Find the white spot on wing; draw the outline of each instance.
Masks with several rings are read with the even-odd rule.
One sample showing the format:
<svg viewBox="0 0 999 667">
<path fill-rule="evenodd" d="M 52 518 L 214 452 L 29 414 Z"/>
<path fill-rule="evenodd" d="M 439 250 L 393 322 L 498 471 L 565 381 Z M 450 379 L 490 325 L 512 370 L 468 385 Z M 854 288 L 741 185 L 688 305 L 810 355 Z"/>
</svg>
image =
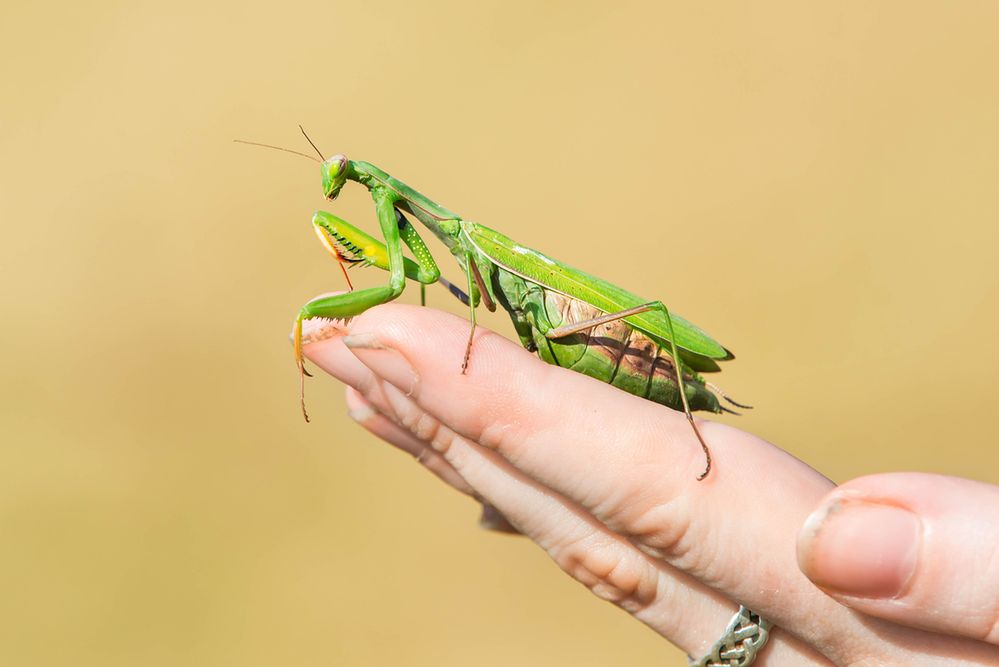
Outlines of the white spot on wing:
<svg viewBox="0 0 999 667">
<path fill-rule="evenodd" d="M 511 249 L 518 254 L 531 256 L 536 258 L 547 264 L 552 265 L 556 262 L 542 254 L 532 249 L 515 244 Z"/>
</svg>

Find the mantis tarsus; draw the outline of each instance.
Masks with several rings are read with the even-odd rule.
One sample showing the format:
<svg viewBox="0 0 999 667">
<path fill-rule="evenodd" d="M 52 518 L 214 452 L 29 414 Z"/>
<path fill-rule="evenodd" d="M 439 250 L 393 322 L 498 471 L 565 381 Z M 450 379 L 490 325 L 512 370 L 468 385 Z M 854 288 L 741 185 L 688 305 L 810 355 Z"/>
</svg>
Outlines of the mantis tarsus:
<svg viewBox="0 0 999 667">
<path fill-rule="evenodd" d="M 305 304 L 294 321 L 294 352 L 302 383 L 302 408 L 305 419 L 304 386 L 305 369 L 302 351 L 302 321 L 314 318 L 345 320 L 400 296 L 408 278 L 424 286 L 439 281 L 469 306 L 471 330 L 462 365 L 463 374 L 469 362 L 479 303 L 494 311 L 498 302 L 509 314 L 522 344 L 547 362 L 567 367 L 684 413 L 704 453 L 707 465 L 697 479 L 705 479 L 711 468 L 711 453 L 691 414 L 692 410 L 726 412 L 715 393 L 734 405 L 745 408 L 702 379 L 699 373 L 720 371 L 717 362 L 732 359 L 733 355 L 699 328 L 670 312 L 663 302 L 646 300 L 610 283 L 519 244 L 497 231 L 464 219 L 371 164 L 336 155 L 326 159 L 312 143 L 321 159 L 323 195 L 332 202 L 349 180 L 367 187 L 374 201 L 383 243 L 329 212 L 317 211 L 312 220 L 318 238 L 343 268 L 345 264 L 374 265 L 389 272 L 388 284 L 319 298 Z M 467 293 L 441 278 L 437 263 L 406 214 L 415 217 L 445 245 L 465 272 Z M 413 260 L 403 256 L 403 244 L 412 252 Z M 310 155 L 280 148 L 313 159 Z"/>
</svg>

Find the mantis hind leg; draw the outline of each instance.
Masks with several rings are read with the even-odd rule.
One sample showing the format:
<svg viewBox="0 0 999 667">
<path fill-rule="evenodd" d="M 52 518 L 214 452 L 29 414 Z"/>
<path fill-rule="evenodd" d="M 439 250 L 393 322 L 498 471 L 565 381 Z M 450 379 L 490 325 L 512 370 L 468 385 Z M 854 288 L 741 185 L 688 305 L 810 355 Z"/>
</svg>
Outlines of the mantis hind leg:
<svg viewBox="0 0 999 667">
<path fill-rule="evenodd" d="M 705 469 L 696 479 L 701 482 L 709 473 L 712 466 L 712 460 L 710 450 L 699 429 L 690 409 L 683 377 L 683 367 L 675 341 L 675 335 L 672 321 L 668 308 L 660 301 L 656 301 L 584 321 L 563 326 L 552 329 L 545 334 L 548 339 L 555 339 L 581 332 L 602 324 L 622 319 L 626 317 L 654 310 L 662 312 L 666 319 L 670 337 L 670 355 L 673 359 L 677 371 L 676 376 L 684 414 L 704 453 L 706 462 Z"/>
<path fill-rule="evenodd" d="M 705 458 L 705 469 L 696 479 L 701 482 L 709 473 L 712 465 L 712 460 L 710 450 L 701 433 L 690 410 L 683 379 L 682 365 L 675 341 L 675 335 L 672 320 L 667 307 L 661 302 L 655 302 L 662 311 L 666 318 L 670 336 L 671 355 L 677 370 L 676 374 L 678 383 L 679 391 L 682 401 L 685 415 L 703 451 Z"/>
</svg>

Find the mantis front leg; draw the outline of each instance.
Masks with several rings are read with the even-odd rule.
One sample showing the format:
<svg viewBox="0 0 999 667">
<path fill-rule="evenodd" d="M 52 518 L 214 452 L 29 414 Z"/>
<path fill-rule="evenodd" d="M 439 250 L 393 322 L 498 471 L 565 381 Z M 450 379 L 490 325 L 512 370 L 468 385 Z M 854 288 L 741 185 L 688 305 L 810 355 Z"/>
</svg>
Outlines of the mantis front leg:
<svg viewBox="0 0 999 667">
<path fill-rule="evenodd" d="M 309 420 L 304 400 L 304 379 L 306 375 L 302 350 L 302 321 L 314 318 L 325 318 L 335 320 L 347 320 L 375 306 L 395 299 L 403 292 L 407 276 L 423 284 L 435 282 L 440 273 L 428 250 L 412 226 L 395 211 L 395 195 L 386 189 L 377 188 L 372 190 L 380 226 L 385 243 L 380 242 L 335 216 L 321 211 L 314 215 L 313 222 L 324 245 L 340 259 L 341 253 L 336 250 L 341 247 L 352 256 L 350 261 L 359 261 L 385 268 L 389 273 L 388 285 L 359 290 L 312 300 L 302 307 L 296 319 L 293 331 L 294 354 L 300 377 L 300 397 L 304 418 Z M 413 262 L 402 256 L 402 240 L 409 246 L 418 261 Z"/>
</svg>

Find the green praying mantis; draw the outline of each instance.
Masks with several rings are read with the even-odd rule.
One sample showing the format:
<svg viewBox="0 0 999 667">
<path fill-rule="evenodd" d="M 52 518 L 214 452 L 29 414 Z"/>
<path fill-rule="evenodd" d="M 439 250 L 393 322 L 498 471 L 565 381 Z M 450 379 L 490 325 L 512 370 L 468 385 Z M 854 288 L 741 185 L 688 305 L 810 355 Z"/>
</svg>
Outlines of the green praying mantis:
<svg viewBox="0 0 999 667">
<path fill-rule="evenodd" d="M 480 304 L 494 312 L 497 303 L 507 311 L 523 346 L 547 362 L 576 371 L 684 413 L 705 455 L 705 469 L 696 479 L 703 480 L 712 469 L 711 452 L 693 418 L 692 411 L 733 412 L 721 404 L 718 396 L 735 406 L 747 409 L 701 378 L 701 373 L 720 371 L 718 362 L 732 359 L 734 355 L 699 328 L 670 311 L 662 301 L 643 299 L 609 282 L 569 266 L 518 243 L 494 229 L 462 218 L 372 164 L 336 155 L 326 158 L 305 134 L 320 159 L 323 193 L 327 200 L 334 201 L 349 180 L 365 186 L 373 199 L 383 241 L 327 212 L 317 210 L 312 219 L 315 232 L 328 252 L 338 261 L 351 291 L 315 299 L 301 307 L 293 328 L 294 354 L 300 377 L 300 399 L 305 420 L 304 379 L 307 375 L 302 350 L 302 322 L 316 317 L 344 321 L 401 295 L 409 279 L 420 284 L 422 298 L 425 286 L 439 281 L 469 307 L 470 332 L 460 371 L 464 374 L 469 364 L 476 325 L 476 309 Z M 415 217 L 447 247 L 465 273 L 467 293 L 442 278 L 435 259 L 407 215 Z M 354 290 L 344 267 L 353 265 L 377 266 L 390 274 L 386 285 Z M 238 141 L 293 153 L 315 160 L 313 156 L 281 147 Z M 414 258 L 403 256 L 403 244 Z"/>
</svg>

